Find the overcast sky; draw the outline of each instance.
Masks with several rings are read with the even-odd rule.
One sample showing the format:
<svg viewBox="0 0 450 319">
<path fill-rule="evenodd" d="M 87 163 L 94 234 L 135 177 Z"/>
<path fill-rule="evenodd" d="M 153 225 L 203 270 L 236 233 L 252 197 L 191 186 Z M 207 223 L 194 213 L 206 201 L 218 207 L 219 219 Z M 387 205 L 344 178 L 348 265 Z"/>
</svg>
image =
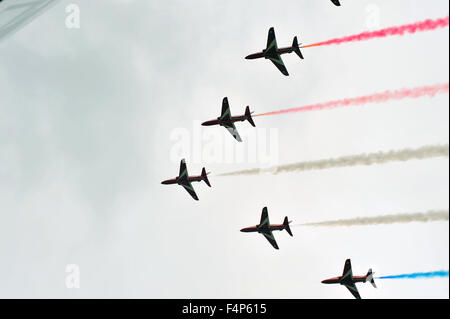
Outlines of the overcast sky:
<svg viewBox="0 0 450 319">
<path fill-rule="evenodd" d="M 241 1 L 59 0 L 0 41 L 0 297 L 112 298 L 353 298 L 344 287 L 320 284 L 321 280 L 342 274 L 345 258 L 352 258 L 354 275 L 364 275 L 370 267 L 380 276 L 413 272 L 449 269 L 449 222 L 442 222 L 335 228 L 293 227 L 294 238 L 283 231 L 274 233 L 281 250 L 275 251 L 261 235 L 240 233 L 239 229 L 259 223 L 262 208 L 267 205 L 271 223 L 281 223 L 285 215 L 297 223 L 449 208 L 449 158 L 287 174 L 231 177 L 214 176 L 227 171 L 325 158 L 435 144 L 449 143 L 449 95 L 322 111 L 255 118 L 256 130 L 248 122 L 236 124 L 244 140 L 239 146 L 222 127 L 200 127 L 201 122 L 218 117 L 223 96 L 228 96 L 232 114 L 243 114 L 246 105 L 258 113 L 399 88 L 446 83 L 449 79 L 449 29 L 333 46 L 304 49 L 304 61 L 294 54 L 282 56 L 290 76 L 285 78 L 268 60 L 247 61 L 244 57 L 265 48 L 268 28 L 274 26 L 279 47 L 290 46 L 295 35 L 305 44 L 379 28 L 448 16 L 449 4 L 447 0 L 342 0 L 342 7 L 335 7 L 329 0 Z M 367 284 L 357 284 L 362 298 L 449 298 L 449 279 L 377 280 L 378 290 Z M 181 157 L 186 157 L 190 175 L 198 175 L 204 165 L 210 172 L 211 189 L 203 183 L 193 184 L 201 201 L 195 202 L 181 187 L 160 185 L 160 181 L 177 176 Z M 79 265 L 81 288 L 66 288 L 66 265 Z M 67 6 L 73 2 L 80 8 L 80 28 L 66 28 Z M 0 27 L 7 20 L 4 9 L 14 1 L 4 0 L 0 6 Z M 248 154 L 252 149 L 261 155 L 225 158 L 230 151 Z M 264 136 L 273 139 L 265 145 Z"/>
</svg>

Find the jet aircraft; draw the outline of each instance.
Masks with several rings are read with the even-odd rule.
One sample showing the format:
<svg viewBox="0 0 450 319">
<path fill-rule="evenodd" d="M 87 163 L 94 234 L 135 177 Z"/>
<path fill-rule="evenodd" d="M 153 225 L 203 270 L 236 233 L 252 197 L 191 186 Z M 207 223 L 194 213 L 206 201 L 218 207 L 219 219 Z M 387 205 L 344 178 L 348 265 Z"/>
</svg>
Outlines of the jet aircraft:
<svg viewBox="0 0 450 319">
<path fill-rule="evenodd" d="M 203 168 L 200 176 L 189 176 L 186 165 L 185 159 L 181 159 L 179 176 L 175 178 L 163 181 L 162 184 L 166 185 L 177 184 L 183 186 L 186 190 L 195 200 L 199 200 L 195 192 L 191 182 L 199 182 L 204 181 L 210 188 L 211 186 L 207 176 L 209 173 L 206 172 L 205 168 Z"/>
<path fill-rule="evenodd" d="M 279 230 L 278 231 L 286 230 L 290 236 L 293 236 L 289 226 L 290 221 L 288 221 L 287 215 L 284 220 L 283 224 L 273 225 L 270 224 L 269 220 L 267 207 L 264 207 L 262 211 L 260 223 L 259 225 L 254 226 L 241 229 L 241 232 L 257 232 L 262 234 L 270 243 L 275 249 L 279 249 L 276 241 L 271 231 Z"/>
<path fill-rule="evenodd" d="M 341 6 L 341 5 L 339 1 L 340 0 L 331 0 L 333 4 L 337 6 Z"/>
<path fill-rule="evenodd" d="M 261 52 L 256 53 L 248 55 L 245 59 L 256 59 L 263 58 L 268 59 L 273 62 L 274 65 L 286 76 L 290 75 L 289 74 L 281 58 L 282 53 L 283 54 L 295 52 L 301 59 L 305 59 L 304 58 L 300 50 L 300 47 L 298 43 L 297 37 L 295 36 L 291 47 L 282 48 L 278 48 L 277 45 L 274 29 L 275 28 L 271 27 L 268 33 L 268 37 L 266 49 Z"/>
<path fill-rule="evenodd" d="M 242 140 L 233 122 L 237 122 L 248 121 L 255 128 L 255 124 L 253 120 L 251 114 L 254 112 L 250 112 L 249 106 L 246 107 L 245 114 L 240 116 L 231 116 L 230 108 L 227 97 L 223 97 L 221 116 L 214 120 L 207 121 L 201 124 L 205 126 L 219 125 L 225 127 L 232 135 L 237 141 L 242 142 Z"/>
<path fill-rule="evenodd" d="M 351 263 L 350 259 L 347 259 L 344 266 L 343 275 L 339 277 L 330 278 L 322 281 L 322 283 L 327 284 L 340 284 L 345 286 L 352 294 L 356 299 L 361 299 L 360 295 L 356 286 L 355 283 L 361 282 L 365 283 L 366 282 L 370 282 L 377 289 L 376 285 L 374 281 L 372 269 L 369 269 L 367 274 L 364 276 L 353 276 L 352 271 Z"/>
</svg>

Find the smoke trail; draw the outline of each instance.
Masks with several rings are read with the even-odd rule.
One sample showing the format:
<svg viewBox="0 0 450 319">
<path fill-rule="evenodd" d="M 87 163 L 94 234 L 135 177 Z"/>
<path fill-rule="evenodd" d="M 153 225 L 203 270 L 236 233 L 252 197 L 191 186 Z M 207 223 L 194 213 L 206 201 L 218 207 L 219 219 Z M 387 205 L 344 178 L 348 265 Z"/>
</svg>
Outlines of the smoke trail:
<svg viewBox="0 0 450 319">
<path fill-rule="evenodd" d="M 434 210 L 421 213 L 395 214 L 368 217 L 361 217 L 349 219 L 345 219 L 310 223 L 297 224 L 292 226 L 326 226 L 330 227 L 335 226 L 362 226 L 373 225 L 390 224 L 399 223 L 422 222 L 447 221 L 449 220 L 449 210 Z"/>
<path fill-rule="evenodd" d="M 390 162 L 394 162 L 427 159 L 425 158 L 445 157 L 449 157 L 449 144 L 444 145 L 435 145 L 425 146 L 415 149 L 405 149 L 393 151 L 354 155 L 314 161 L 299 162 L 265 169 L 251 169 L 219 174 L 219 176 L 253 175 L 257 175 L 263 173 L 269 173 L 276 174 L 290 172 L 296 172 L 316 170 L 329 169 L 342 167 L 359 166 L 367 166 L 375 164 L 382 164 Z"/>
<path fill-rule="evenodd" d="M 432 97 L 438 94 L 449 93 L 449 82 L 442 84 L 438 84 L 430 86 L 425 86 L 406 89 L 402 89 L 393 91 L 388 90 L 384 92 L 363 96 L 353 98 L 349 98 L 322 103 L 315 104 L 299 107 L 291 108 L 254 115 L 255 116 L 263 116 L 287 113 L 301 112 L 328 109 L 339 107 L 362 105 L 373 103 L 382 103 L 391 100 L 400 100 L 406 98 L 417 98 L 425 96 Z"/>
<path fill-rule="evenodd" d="M 330 40 L 308 45 L 302 46 L 302 48 L 306 48 L 311 47 L 329 45 L 337 45 L 342 43 L 367 40 L 375 38 L 382 38 L 390 36 L 399 35 L 403 35 L 407 33 L 414 34 L 412 33 L 434 30 L 438 28 L 443 28 L 449 26 L 449 16 L 433 20 L 429 19 L 424 21 L 414 23 L 400 26 L 386 28 L 381 30 L 364 32 L 356 35 L 347 36 L 345 37 L 332 39 Z"/>
<path fill-rule="evenodd" d="M 439 270 L 441 271 L 423 272 L 419 272 L 407 274 L 393 275 L 389 276 L 385 276 L 375 277 L 375 279 L 413 279 L 424 278 L 445 277 L 449 277 L 449 271 L 447 270 Z"/>
</svg>

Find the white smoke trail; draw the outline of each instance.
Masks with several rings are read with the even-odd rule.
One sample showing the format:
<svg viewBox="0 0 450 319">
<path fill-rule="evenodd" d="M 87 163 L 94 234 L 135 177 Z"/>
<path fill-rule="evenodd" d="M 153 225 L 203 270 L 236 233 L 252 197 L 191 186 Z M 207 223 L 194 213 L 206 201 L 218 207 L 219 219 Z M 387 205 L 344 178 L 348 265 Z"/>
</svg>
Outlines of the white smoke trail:
<svg viewBox="0 0 450 319">
<path fill-rule="evenodd" d="M 382 164 L 392 162 L 415 160 L 419 160 L 438 157 L 449 157 L 449 144 L 445 145 L 433 145 L 425 146 L 415 149 L 392 150 L 390 151 L 355 155 L 314 161 L 300 162 L 262 169 L 251 169 L 219 174 L 219 176 L 253 175 L 264 173 L 269 173 L 276 174 L 288 172 L 296 172 L 327 169 L 343 167 Z"/>
<path fill-rule="evenodd" d="M 349 219 L 344 219 L 327 221 L 310 223 L 296 224 L 291 226 L 360 226 L 371 225 L 390 224 L 399 223 L 422 222 L 447 221 L 449 220 L 449 210 L 430 210 L 432 211 L 414 213 L 385 215 L 370 217 L 361 217 Z"/>
</svg>

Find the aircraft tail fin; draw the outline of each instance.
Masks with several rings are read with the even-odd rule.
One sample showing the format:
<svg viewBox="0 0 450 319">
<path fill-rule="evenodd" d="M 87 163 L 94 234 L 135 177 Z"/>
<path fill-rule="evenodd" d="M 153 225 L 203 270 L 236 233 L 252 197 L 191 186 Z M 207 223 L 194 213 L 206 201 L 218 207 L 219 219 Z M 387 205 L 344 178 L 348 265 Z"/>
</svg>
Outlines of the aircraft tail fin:
<svg viewBox="0 0 450 319">
<path fill-rule="evenodd" d="M 245 114 L 246 118 L 250 124 L 254 127 L 255 127 L 255 124 L 253 120 L 251 115 L 252 113 L 252 111 L 251 113 L 248 105 L 246 108 Z"/>
<path fill-rule="evenodd" d="M 209 181 L 207 175 L 210 173 L 205 171 L 207 170 L 203 167 L 201 175 L 204 182 L 210 187 L 211 187 L 211 185 Z"/>
<path fill-rule="evenodd" d="M 289 226 L 290 222 L 288 219 L 287 215 L 284 220 L 283 225 L 285 229 L 289 234 L 290 236 L 294 236 L 293 235 Z"/>
<path fill-rule="evenodd" d="M 371 268 L 370 270 L 369 268 L 367 275 L 366 274 L 367 278 L 366 276 L 366 282 L 370 282 L 373 286 L 374 288 L 378 288 L 377 287 L 374 280 L 374 273 Z"/>
<path fill-rule="evenodd" d="M 293 42 L 292 47 L 295 53 L 302 59 L 304 59 L 304 58 L 300 50 L 299 44 L 298 43 L 297 36 L 295 36 Z"/>
</svg>

